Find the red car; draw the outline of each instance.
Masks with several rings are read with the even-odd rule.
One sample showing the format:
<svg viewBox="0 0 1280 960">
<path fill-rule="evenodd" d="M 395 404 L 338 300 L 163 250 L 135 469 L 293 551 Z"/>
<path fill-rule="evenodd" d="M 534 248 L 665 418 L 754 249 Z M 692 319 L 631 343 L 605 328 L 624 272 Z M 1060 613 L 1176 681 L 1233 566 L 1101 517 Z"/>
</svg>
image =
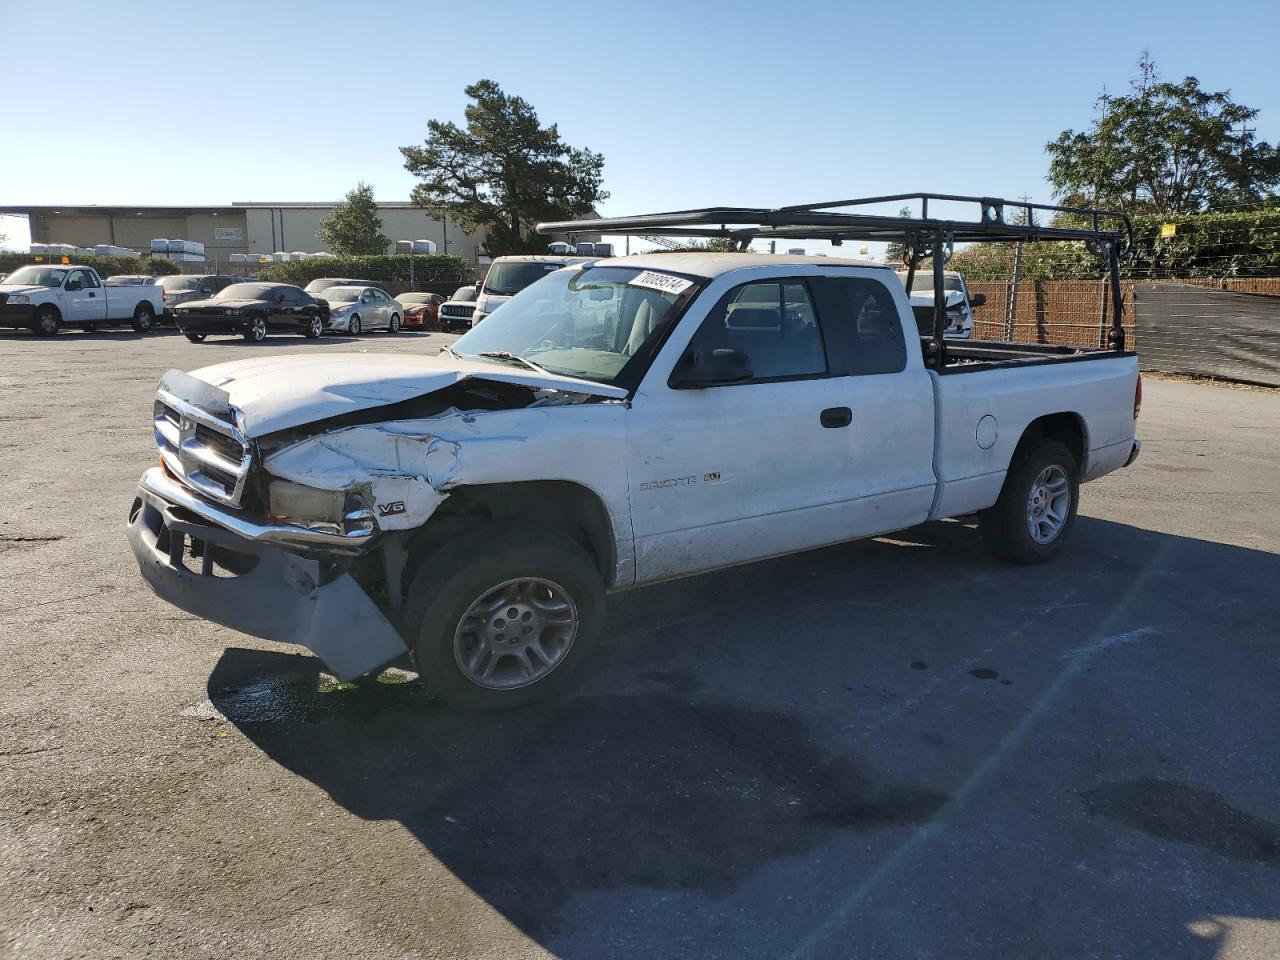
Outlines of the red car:
<svg viewBox="0 0 1280 960">
<path fill-rule="evenodd" d="M 403 328 L 430 329 L 435 330 L 439 329 L 438 317 L 440 304 L 446 300 L 443 296 L 431 293 L 413 292 L 399 295 L 395 298 L 403 307 Z"/>
</svg>

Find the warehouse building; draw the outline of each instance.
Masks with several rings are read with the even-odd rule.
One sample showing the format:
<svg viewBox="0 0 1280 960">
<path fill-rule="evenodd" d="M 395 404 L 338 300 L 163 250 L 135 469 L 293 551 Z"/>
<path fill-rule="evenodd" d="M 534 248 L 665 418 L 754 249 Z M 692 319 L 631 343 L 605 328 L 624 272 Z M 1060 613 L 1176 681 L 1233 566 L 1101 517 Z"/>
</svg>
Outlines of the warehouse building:
<svg viewBox="0 0 1280 960">
<path fill-rule="evenodd" d="M 277 251 L 332 252 L 318 237 L 320 224 L 337 203 L 268 203 L 244 202 L 223 206 L 113 206 L 87 205 L 0 206 L 0 214 L 28 217 L 32 243 L 70 244 L 86 248 L 105 243 L 149 254 L 152 239 L 180 239 L 203 243 L 208 267 L 216 271 L 227 269 L 232 253 L 264 258 Z M 408 203 L 378 203 L 383 233 L 391 240 L 430 240 L 436 244 L 436 253 L 460 256 L 475 264 L 484 235 L 464 231 L 455 223 L 445 222 Z"/>
</svg>

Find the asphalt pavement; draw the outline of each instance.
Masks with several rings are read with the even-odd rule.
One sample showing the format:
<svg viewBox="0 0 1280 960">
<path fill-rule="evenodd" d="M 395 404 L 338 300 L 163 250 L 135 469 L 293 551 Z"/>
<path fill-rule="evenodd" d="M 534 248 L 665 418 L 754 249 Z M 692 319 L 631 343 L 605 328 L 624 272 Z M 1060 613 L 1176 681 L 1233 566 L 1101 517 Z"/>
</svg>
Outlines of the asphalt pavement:
<svg viewBox="0 0 1280 960">
<path fill-rule="evenodd" d="M 155 335 L 0 333 L 0 957 L 617 958 L 1272 958 L 1280 955 L 1280 478 L 1280 393 L 1147 378 L 1138 464 L 1084 488 L 1080 519 L 1061 555 L 1045 567 L 1013 567 L 987 556 L 972 525 L 949 522 L 613 596 L 606 644 L 584 668 L 576 696 L 503 716 L 453 714 L 426 700 L 408 673 L 354 686 L 333 684 L 311 656 L 192 618 L 151 596 L 138 575 L 123 534 L 137 476 L 155 461 L 149 416 L 159 374 L 272 351 L 436 352 L 440 334 L 193 343 L 165 330 Z"/>
</svg>

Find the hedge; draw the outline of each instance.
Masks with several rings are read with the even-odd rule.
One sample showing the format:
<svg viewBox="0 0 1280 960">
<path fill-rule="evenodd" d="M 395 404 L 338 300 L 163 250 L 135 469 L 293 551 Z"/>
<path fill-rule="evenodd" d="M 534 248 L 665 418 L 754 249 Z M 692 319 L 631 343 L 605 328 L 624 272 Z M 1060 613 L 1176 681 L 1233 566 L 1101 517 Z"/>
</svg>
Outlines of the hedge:
<svg viewBox="0 0 1280 960">
<path fill-rule="evenodd" d="M 181 273 L 180 268 L 173 261 L 159 258 L 140 258 L 116 256 L 88 256 L 66 255 L 71 263 L 93 267 L 103 277 L 121 274 L 160 276 Z M 0 273 L 9 273 L 23 266 L 39 263 L 50 265 L 61 265 L 62 255 L 38 255 L 18 253 L 13 254 L 3 253 L 0 257 Z"/>
<path fill-rule="evenodd" d="M 463 283 L 472 278 L 472 268 L 464 258 L 456 256 L 399 254 L 343 257 L 320 257 L 303 260 L 272 264 L 263 268 L 258 274 L 259 279 L 303 286 L 312 280 L 324 277 L 348 277 L 373 280 L 409 282 L 411 275 L 417 283 L 448 282 Z"/>
<path fill-rule="evenodd" d="M 1133 217 L 1134 246 L 1121 263 L 1122 276 L 1132 279 L 1152 277 L 1239 277 L 1280 275 L 1280 210 L 1270 209 L 1245 212 L 1174 217 L 1159 215 Z M 1022 277 L 1027 280 L 1075 279 L 1095 278 L 1101 274 L 1102 265 L 1083 243 L 1043 242 L 1023 245 Z M 958 252 L 948 265 L 976 281 L 1005 281 L 1011 277 L 1015 245 L 978 243 Z M 1174 225 L 1174 236 L 1161 236 L 1165 223 Z"/>
</svg>

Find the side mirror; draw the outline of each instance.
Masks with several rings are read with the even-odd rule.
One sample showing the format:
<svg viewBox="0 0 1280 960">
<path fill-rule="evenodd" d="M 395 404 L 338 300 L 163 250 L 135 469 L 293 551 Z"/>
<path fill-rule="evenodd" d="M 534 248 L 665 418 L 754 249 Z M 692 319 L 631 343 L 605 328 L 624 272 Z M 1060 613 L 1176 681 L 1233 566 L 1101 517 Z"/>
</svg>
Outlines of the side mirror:
<svg viewBox="0 0 1280 960">
<path fill-rule="evenodd" d="M 477 280 L 474 285 L 476 292 L 480 292 L 482 288 L 483 281 Z"/>
<path fill-rule="evenodd" d="M 978 293 L 970 297 L 970 303 L 972 307 L 982 306 L 987 301 L 984 293 Z"/>
<path fill-rule="evenodd" d="M 740 351 L 730 348 L 717 348 L 709 350 L 701 350 L 683 356 L 669 380 L 669 386 L 676 389 L 695 389 L 746 382 L 753 377 L 753 366 L 748 356 Z"/>
</svg>

